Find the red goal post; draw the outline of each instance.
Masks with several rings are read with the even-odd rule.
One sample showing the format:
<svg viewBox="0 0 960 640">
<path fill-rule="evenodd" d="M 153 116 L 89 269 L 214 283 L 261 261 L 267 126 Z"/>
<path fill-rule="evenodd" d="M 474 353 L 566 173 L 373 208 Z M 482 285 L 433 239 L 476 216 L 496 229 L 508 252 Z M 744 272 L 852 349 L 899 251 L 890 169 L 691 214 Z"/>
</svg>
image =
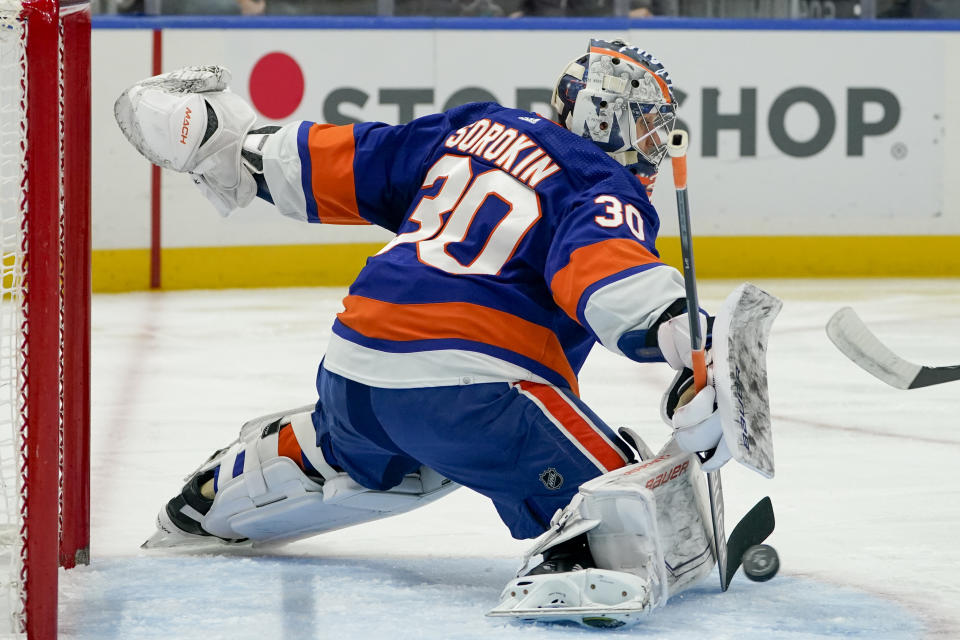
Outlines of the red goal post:
<svg viewBox="0 0 960 640">
<path fill-rule="evenodd" d="M 0 623 L 0 632 L 46 640 L 57 636 L 58 568 L 88 563 L 89 542 L 90 158 L 90 11 L 89 1 L 0 0 L 0 241 L 2 253 L 2 299 L 0 303 L 0 491 L 0 560 L 10 572 L 6 596 L 10 630 Z"/>
</svg>

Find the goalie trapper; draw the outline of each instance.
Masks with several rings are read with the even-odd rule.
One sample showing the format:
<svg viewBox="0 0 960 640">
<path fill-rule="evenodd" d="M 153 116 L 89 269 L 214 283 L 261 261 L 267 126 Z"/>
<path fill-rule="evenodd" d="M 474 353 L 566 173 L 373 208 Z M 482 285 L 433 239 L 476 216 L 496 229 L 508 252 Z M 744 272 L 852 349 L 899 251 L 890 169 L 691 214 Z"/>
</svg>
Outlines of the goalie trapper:
<svg viewBox="0 0 960 640">
<path fill-rule="evenodd" d="M 246 101 L 229 90 L 231 72 L 221 66 L 190 66 L 143 80 L 125 90 L 115 102 L 114 113 L 121 130 L 132 145 L 145 157 L 156 165 L 175 171 L 188 173 L 206 198 L 211 201 L 223 216 L 235 209 L 249 205 L 257 194 L 258 188 L 254 175 L 256 171 L 241 154 L 245 139 L 257 119 L 254 110 Z"/>
</svg>

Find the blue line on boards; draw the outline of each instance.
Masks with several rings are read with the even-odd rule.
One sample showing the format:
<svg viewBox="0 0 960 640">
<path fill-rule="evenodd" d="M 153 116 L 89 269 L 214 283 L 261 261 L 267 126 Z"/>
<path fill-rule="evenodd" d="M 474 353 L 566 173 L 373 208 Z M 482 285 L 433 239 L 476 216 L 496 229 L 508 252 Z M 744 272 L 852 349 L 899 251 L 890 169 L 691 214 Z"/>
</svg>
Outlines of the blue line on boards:
<svg viewBox="0 0 960 640">
<path fill-rule="evenodd" d="M 429 30 L 481 30 L 592 31 L 633 29 L 668 30 L 742 30 L 773 31 L 960 31 L 960 20 L 857 19 L 743 19 L 660 17 L 633 19 L 612 17 L 588 18 L 540 18 L 532 17 L 510 18 L 347 16 L 143 16 L 95 15 L 91 25 L 96 29 L 336 29 Z"/>
</svg>

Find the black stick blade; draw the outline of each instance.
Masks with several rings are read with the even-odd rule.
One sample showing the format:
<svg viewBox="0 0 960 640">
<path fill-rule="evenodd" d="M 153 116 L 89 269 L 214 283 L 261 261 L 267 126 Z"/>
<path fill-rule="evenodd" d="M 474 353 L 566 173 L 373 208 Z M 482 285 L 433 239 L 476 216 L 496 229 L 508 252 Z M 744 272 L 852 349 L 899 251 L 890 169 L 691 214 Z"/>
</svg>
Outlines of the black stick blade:
<svg viewBox="0 0 960 640">
<path fill-rule="evenodd" d="M 733 530 L 727 542 L 727 560 L 724 590 L 725 591 L 741 563 L 744 552 L 752 546 L 763 543 L 775 529 L 775 519 L 771 499 L 765 496 L 743 517 Z"/>
<path fill-rule="evenodd" d="M 960 380 L 960 365 L 954 365 L 952 366 L 931 367 L 923 366 L 913 380 L 909 384 L 908 389 L 912 389 L 934 385 L 953 381 Z"/>
</svg>

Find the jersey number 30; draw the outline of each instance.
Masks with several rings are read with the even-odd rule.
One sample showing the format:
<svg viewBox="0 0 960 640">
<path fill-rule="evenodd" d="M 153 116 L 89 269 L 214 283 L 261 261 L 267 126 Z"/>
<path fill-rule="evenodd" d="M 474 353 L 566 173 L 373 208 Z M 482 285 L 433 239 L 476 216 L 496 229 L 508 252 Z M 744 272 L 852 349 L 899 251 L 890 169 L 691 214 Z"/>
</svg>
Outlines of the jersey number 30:
<svg viewBox="0 0 960 640">
<path fill-rule="evenodd" d="M 489 170 L 474 177 L 469 157 L 445 155 L 429 170 L 422 188 L 431 188 L 441 179 L 446 179 L 434 196 L 424 196 L 408 219 L 420 225 L 418 229 L 400 234 L 381 250 L 378 255 L 404 243 L 416 243 L 419 261 L 454 274 L 495 275 L 500 271 L 524 236 L 540 217 L 539 201 L 534 191 L 498 169 Z M 508 209 L 490 233 L 476 257 L 465 265 L 447 251 L 448 245 L 464 241 L 477 213 L 490 197 L 499 199 Z M 445 221 L 443 215 L 450 214 Z"/>
<path fill-rule="evenodd" d="M 453 274 L 497 275 L 510 258 L 525 235 L 541 217 L 539 201 L 534 191 L 501 170 L 492 169 L 474 176 L 469 158 L 455 155 L 445 155 L 433 165 L 425 178 L 422 189 L 433 188 L 441 178 L 443 183 L 435 195 L 423 197 L 408 218 L 419 225 L 418 229 L 400 234 L 377 253 L 383 254 L 399 244 L 416 243 L 419 260 L 423 263 Z M 465 265 L 446 250 L 449 245 L 464 242 L 477 214 L 489 198 L 498 198 L 508 209 L 493 227 L 476 257 Z M 625 224 L 639 241 L 644 241 L 643 221 L 640 211 L 631 204 L 624 204 L 613 196 L 604 195 L 596 198 L 593 203 L 605 206 L 604 215 L 596 215 L 593 221 L 601 227 L 610 228 Z"/>
</svg>

